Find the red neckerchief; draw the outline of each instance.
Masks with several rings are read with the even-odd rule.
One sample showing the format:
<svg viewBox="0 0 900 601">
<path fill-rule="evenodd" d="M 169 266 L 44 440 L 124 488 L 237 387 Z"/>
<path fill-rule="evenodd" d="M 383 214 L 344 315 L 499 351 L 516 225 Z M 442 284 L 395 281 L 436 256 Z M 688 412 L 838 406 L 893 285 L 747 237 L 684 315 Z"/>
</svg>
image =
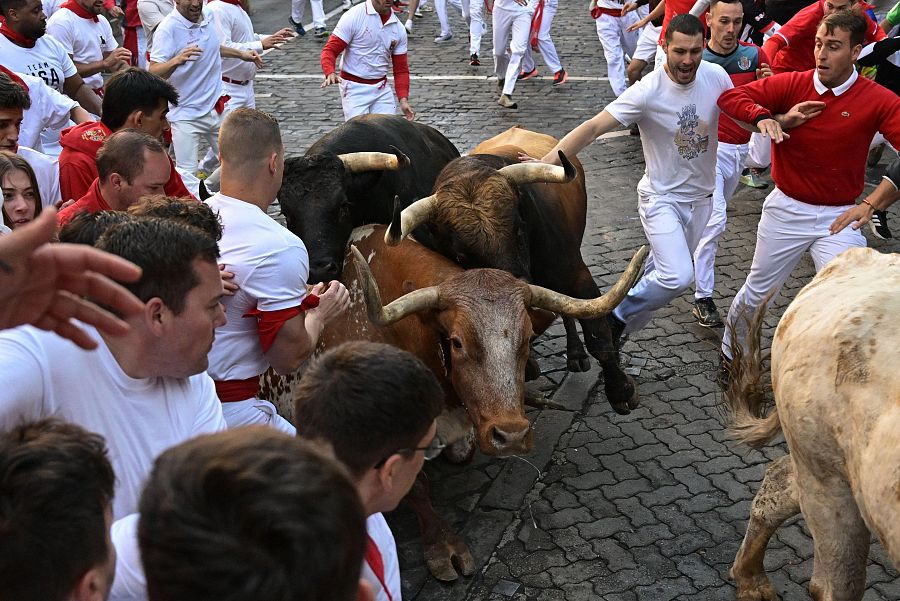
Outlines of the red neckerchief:
<svg viewBox="0 0 900 601">
<path fill-rule="evenodd" d="M 98 16 L 89 11 L 82 6 L 75 0 L 68 0 L 61 5 L 60 8 L 68 9 L 80 17 L 85 19 L 92 20 L 95 22 L 99 22 Z"/>
<path fill-rule="evenodd" d="M 241 9 L 246 11 L 240 1 L 241 0 L 219 0 L 239 7 L 241 8 Z M 209 0 L 212 1 L 214 0 Z"/>
<path fill-rule="evenodd" d="M 5 20 L 0 25 L 0 34 L 4 35 L 9 41 L 18 46 L 26 48 L 33 48 L 36 43 L 36 39 L 30 39 L 21 35 L 9 28 Z"/>
<path fill-rule="evenodd" d="M 391 593 L 386 584 L 383 559 L 379 549 L 371 536 L 367 536 L 368 539 L 365 554 L 365 560 L 375 575 L 382 587 L 389 601 L 393 601 Z"/>
<path fill-rule="evenodd" d="M 0 72 L 4 73 L 14 82 L 24 88 L 26 92 L 29 91 L 27 84 L 15 73 L 9 70 L 5 66 L 0 65 Z"/>
</svg>

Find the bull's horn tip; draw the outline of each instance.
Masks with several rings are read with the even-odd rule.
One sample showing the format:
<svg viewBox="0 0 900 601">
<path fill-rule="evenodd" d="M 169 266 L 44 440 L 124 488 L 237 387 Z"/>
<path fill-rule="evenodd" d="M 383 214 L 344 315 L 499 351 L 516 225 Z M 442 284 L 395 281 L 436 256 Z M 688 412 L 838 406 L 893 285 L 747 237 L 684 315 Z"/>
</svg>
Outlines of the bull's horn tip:
<svg viewBox="0 0 900 601">
<path fill-rule="evenodd" d="M 398 160 L 398 168 L 404 168 L 410 165 L 410 160 L 408 156 L 398 148 L 396 146 L 390 145 L 389 147 Z"/>
<path fill-rule="evenodd" d="M 558 154 L 561 164 L 564 169 L 566 181 L 572 181 L 577 176 L 577 172 L 574 166 L 562 150 L 558 150 Z"/>
</svg>

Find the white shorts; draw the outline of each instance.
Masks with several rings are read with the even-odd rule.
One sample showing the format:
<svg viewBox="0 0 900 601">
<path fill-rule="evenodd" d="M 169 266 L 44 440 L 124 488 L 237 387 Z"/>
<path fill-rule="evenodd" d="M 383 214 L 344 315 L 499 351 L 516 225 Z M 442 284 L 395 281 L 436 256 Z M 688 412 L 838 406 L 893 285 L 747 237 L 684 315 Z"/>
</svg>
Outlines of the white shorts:
<svg viewBox="0 0 900 601">
<path fill-rule="evenodd" d="M 649 24 L 642 29 L 634 54 L 633 59 L 641 60 L 648 64 L 655 59 L 656 51 L 658 47 L 658 40 L 661 29 L 661 26 L 656 26 Z"/>
<path fill-rule="evenodd" d="M 284 418 L 278 414 L 274 405 L 268 401 L 256 398 L 252 398 L 247 400 L 234 402 L 223 402 L 222 407 L 225 420 L 229 428 L 233 428 L 251 425 L 267 425 L 292 436 L 296 435 L 296 428 Z"/>
</svg>

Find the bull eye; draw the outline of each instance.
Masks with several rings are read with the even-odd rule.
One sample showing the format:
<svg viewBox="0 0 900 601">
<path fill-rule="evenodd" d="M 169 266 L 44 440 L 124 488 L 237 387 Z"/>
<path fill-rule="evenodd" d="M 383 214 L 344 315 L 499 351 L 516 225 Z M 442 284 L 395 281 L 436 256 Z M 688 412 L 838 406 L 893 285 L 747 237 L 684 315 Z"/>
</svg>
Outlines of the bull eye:
<svg viewBox="0 0 900 601">
<path fill-rule="evenodd" d="M 459 350 L 461 350 L 463 346 L 461 341 L 459 337 L 455 336 L 451 336 L 450 341 L 454 349 Z"/>
</svg>

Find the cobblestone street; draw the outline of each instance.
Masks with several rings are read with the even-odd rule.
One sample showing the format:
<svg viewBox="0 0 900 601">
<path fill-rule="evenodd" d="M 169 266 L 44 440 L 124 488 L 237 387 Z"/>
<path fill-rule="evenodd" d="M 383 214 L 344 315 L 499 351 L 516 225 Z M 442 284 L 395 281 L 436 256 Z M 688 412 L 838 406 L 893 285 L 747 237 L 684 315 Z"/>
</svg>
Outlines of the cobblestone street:
<svg viewBox="0 0 900 601">
<path fill-rule="evenodd" d="M 406 600 L 473 600 L 731 600 L 735 594 L 727 574 L 744 533 L 750 505 L 768 461 L 785 453 L 784 443 L 757 452 L 735 446 L 726 436 L 714 375 L 721 332 L 699 327 L 691 315 L 692 291 L 658 312 L 647 328 L 630 337 L 622 356 L 639 387 L 642 405 L 629 416 L 615 415 L 606 400 L 597 366 L 585 374 L 566 374 L 564 328 L 559 320 L 534 346 L 543 376 L 533 385 L 563 408 L 529 411 L 535 432 L 533 453 L 523 458 L 490 459 L 480 454 L 467 466 L 452 465 L 440 459 L 426 466 L 436 507 L 468 541 L 478 566 L 475 575 L 446 585 L 433 579 L 425 568 L 415 517 L 403 506 L 388 518 L 397 536 Z M 489 26 L 482 43 L 482 67 L 469 67 L 466 25 L 451 7 L 454 39 L 440 46 L 432 41 L 439 29 L 435 12 L 417 20 L 410 41 L 411 103 L 421 121 L 439 129 L 463 152 L 515 124 L 560 137 L 612 100 L 601 48 L 585 3 L 563 5 L 553 24 L 553 37 L 571 81 L 557 89 L 538 55 L 539 78 L 518 82 L 514 96 L 520 109 L 511 111 L 497 107 Z M 579 155 L 587 173 L 589 211 L 582 253 L 601 288 L 612 284 L 645 238 L 638 219 L 635 187 L 643 169 L 640 139 L 624 130 L 592 145 Z M 266 56 L 266 67 L 257 77 L 258 108 L 274 113 L 280 121 L 288 155 L 301 155 L 315 140 L 343 121 L 336 87 L 320 89 L 319 41 L 307 35 Z M 719 248 L 715 302 L 724 314 L 746 275 L 753 253 L 760 208 L 767 191 L 741 187 L 729 205 L 727 230 Z M 812 541 L 801 519 L 790 520 L 770 544 L 765 566 L 784 600 L 808 599 L 807 585 L 812 572 Z M 900 578 L 876 542 L 871 550 L 865 601 L 900 599 Z M 814 272 L 808 255 L 798 266 L 766 321 L 769 336 L 780 313 Z M 257 5 L 255 18 L 271 20 L 273 10 L 285 13 L 277 27 L 286 26 L 287 6 Z M 869 245 L 883 252 L 898 252 L 899 242 L 877 240 L 866 229 Z M 893 155 L 888 151 L 880 166 L 867 174 L 870 188 Z M 900 232 L 900 213 L 890 211 L 890 226 Z M 327 21 L 331 30 L 340 12 Z M 339 4 L 328 0 L 326 12 Z"/>
</svg>

